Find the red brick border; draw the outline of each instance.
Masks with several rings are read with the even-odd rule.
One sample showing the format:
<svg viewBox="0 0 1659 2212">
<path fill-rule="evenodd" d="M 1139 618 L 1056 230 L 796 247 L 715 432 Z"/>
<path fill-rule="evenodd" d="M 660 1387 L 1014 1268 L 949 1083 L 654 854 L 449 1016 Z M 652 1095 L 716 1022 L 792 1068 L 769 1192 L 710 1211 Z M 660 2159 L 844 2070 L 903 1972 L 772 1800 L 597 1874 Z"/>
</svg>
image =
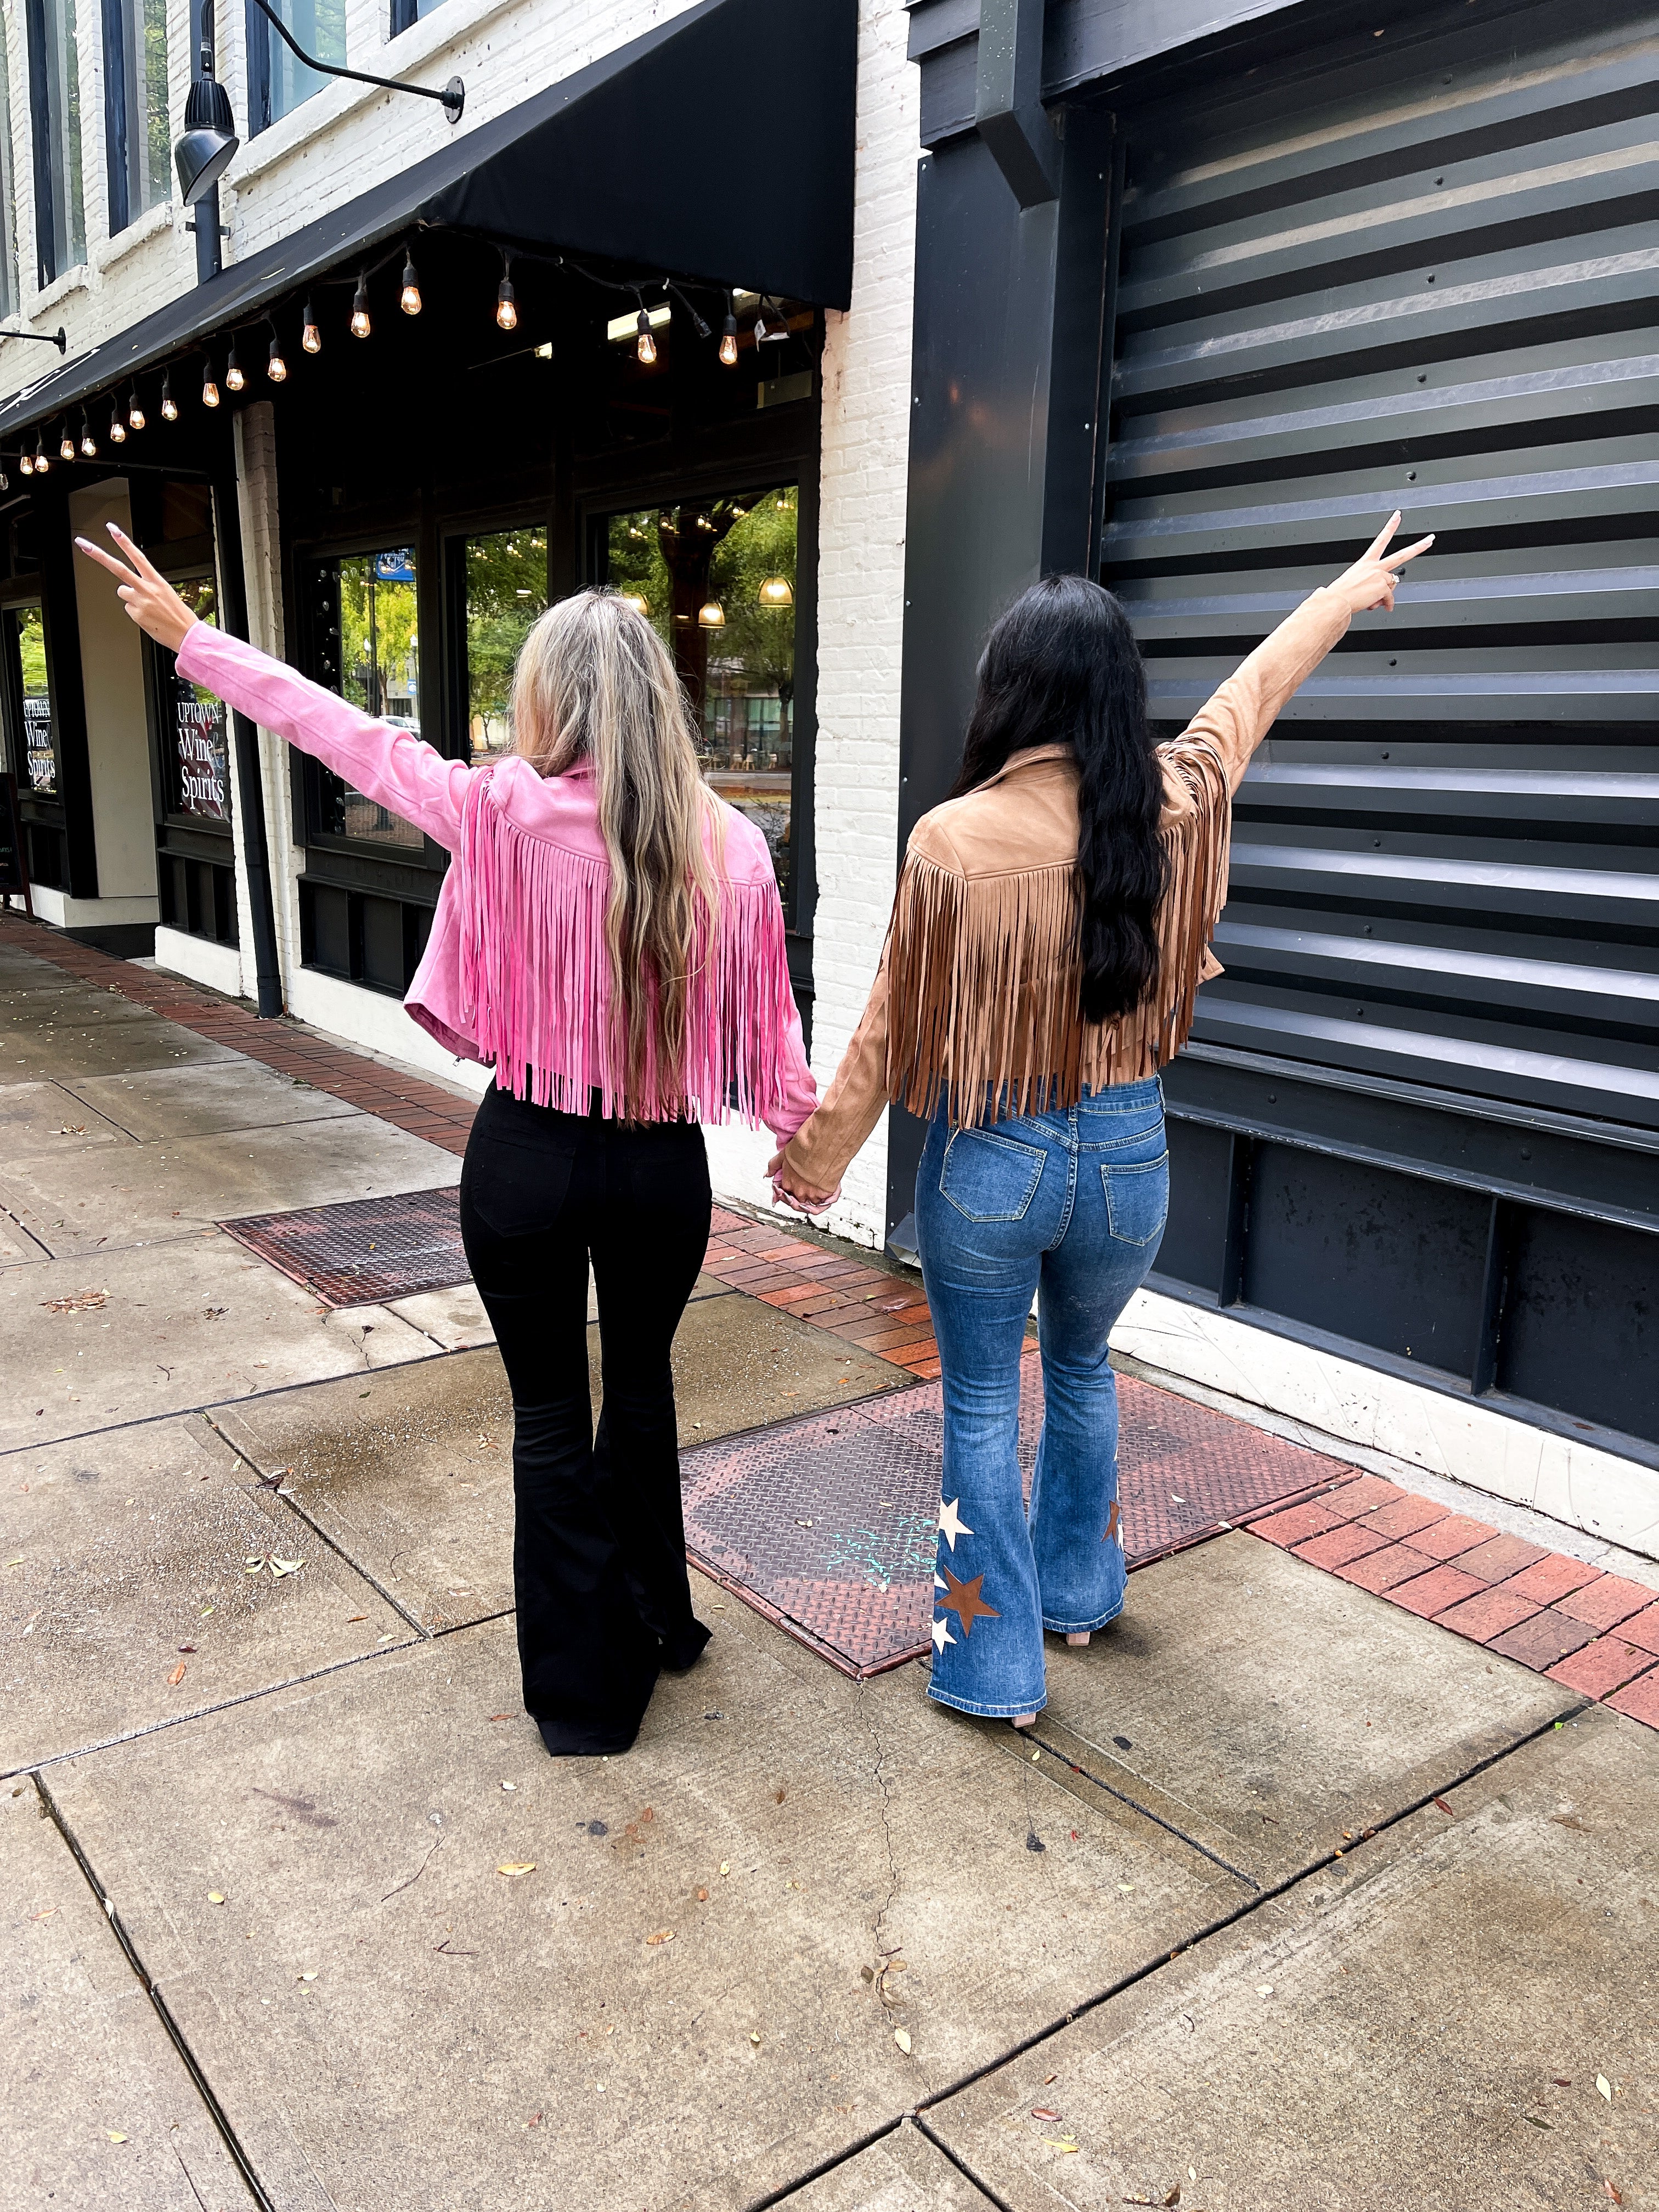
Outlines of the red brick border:
<svg viewBox="0 0 1659 2212">
<path fill-rule="evenodd" d="M 1659 1729 L 1659 1599 L 1652 1589 L 1526 1541 L 1401 1489 L 1378 1476 L 1341 1480 L 1330 1494 L 1251 1523 L 1249 1532 L 1427 1620 Z"/>
</svg>

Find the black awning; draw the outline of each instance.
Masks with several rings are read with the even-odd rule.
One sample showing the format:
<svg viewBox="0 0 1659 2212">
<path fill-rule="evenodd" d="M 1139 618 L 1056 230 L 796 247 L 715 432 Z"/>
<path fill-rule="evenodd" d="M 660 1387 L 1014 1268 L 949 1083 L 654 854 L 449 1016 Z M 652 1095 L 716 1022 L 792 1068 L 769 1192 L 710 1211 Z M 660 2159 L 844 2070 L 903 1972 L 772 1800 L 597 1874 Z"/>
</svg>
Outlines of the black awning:
<svg viewBox="0 0 1659 2212">
<path fill-rule="evenodd" d="M 0 410 L 0 436 L 75 404 L 414 228 L 475 231 L 529 251 L 579 254 L 721 287 L 740 286 L 823 307 L 846 307 L 851 287 L 857 0 L 704 0 L 697 6 L 489 122 L 447 139 L 443 149 L 203 285 L 20 392 Z"/>
</svg>

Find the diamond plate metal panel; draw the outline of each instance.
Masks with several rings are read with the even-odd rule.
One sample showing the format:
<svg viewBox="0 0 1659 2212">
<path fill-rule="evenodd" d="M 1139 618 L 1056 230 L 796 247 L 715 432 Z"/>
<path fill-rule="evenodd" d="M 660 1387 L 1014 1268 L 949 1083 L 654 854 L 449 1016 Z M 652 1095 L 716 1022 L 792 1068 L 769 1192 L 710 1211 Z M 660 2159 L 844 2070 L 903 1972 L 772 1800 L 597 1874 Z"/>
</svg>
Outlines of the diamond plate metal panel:
<svg viewBox="0 0 1659 2212">
<path fill-rule="evenodd" d="M 944 1430 L 940 1384 L 932 1382 L 713 1444 L 681 1456 L 687 1550 L 694 1563 L 842 1671 L 862 1679 L 927 1651 Z M 1126 1548 L 1132 1570 L 1352 1474 L 1352 1468 L 1136 1380 L 1121 1376 L 1120 1486 Z M 1027 1493 L 1042 1421 L 1042 1368 L 1034 1352 L 1023 1364 L 1019 1454 Z"/>
<path fill-rule="evenodd" d="M 449 1187 L 226 1220 L 219 1225 L 252 1251 L 314 1294 L 322 1304 L 334 1308 L 381 1302 L 466 1282 L 471 1275 L 460 1238 L 458 1188 Z"/>
</svg>

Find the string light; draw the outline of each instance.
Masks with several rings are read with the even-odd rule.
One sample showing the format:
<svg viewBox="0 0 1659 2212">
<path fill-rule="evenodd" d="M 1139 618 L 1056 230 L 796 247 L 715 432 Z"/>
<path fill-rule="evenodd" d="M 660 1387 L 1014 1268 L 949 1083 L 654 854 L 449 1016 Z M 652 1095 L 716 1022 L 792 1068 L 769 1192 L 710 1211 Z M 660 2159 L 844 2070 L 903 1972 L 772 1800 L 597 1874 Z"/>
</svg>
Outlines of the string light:
<svg viewBox="0 0 1659 2212">
<path fill-rule="evenodd" d="M 511 262 L 503 253 L 502 276 L 498 286 L 495 319 L 497 325 L 504 331 L 513 331 L 518 325 L 518 314 L 514 289 L 510 277 Z"/>
<path fill-rule="evenodd" d="M 161 408 L 163 419 L 169 422 L 176 422 L 179 416 L 179 410 L 171 391 L 170 374 L 169 371 L 164 373 Z"/>
<path fill-rule="evenodd" d="M 64 460 L 72 462 L 76 457 L 76 445 L 69 427 L 65 422 L 60 439 L 59 453 Z"/>
<path fill-rule="evenodd" d="M 44 446 L 43 435 L 37 432 L 37 446 L 34 456 L 34 473 L 43 475 L 49 472 L 51 464 Z"/>
<path fill-rule="evenodd" d="M 233 337 L 228 349 L 225 381 L 227 388 L 233 392 L 240 392 L 245 388 L 246 378 L 240 364 L 234 339 Z"/>
<path fill-rule="evenodd" d="M 34 471 L 34 462 L 32 454 L 25 448 L 20 453 L 19 462 L 20 470 L 24 476 L 31 476 Z"/>
<path fill-rule="evenodd" d="M 268 379 L 274 383 L 281 383 L 286 380 L 289 373 L 286 362 L 283 356 L 274 322 L 268 325 L 271 331 L 267 365 Z"/>
<path fill-rule="evenodd" d="M 726 295 L 726 309 L 719 349 L 719 358 L 723 366 L 735 367 L 738 357 L 737 324 L 732 295 L 729 291 Z"/>
<path fill-rule="evenodd" d="M 372 326 L 368 304 L 366 271 L 360 271 L 353 301 L 353 307 L 349 326 L 352 336 L 366 339 L 370 334 Z"/>
<path fill-rule="evenodd" d="M 650 315 L 641 304 L 639 310 L 637 323 L 636 356 L 640 364 L 648 367 L 655 364 L 658 357 L 656 344 L 652 332 Z"/>
<path fill-rule="evenodd" d="M 146 416 L 139 399 L 135 383 L 131 390 L 127 418 L 129 428 L 134 432 L 141 432 L 146 426 Z"/>
<path fill-rule="evenodd" d="M 422 304 L 417 276 L 411 254 L 407 252 L 403 273 L 399 303 L 403 312 L 411 316 L 420 314 Z"/>
<path fill-rule="evenodd" d="M 212 374 L 210 357 L 204 361 L 204 376 L 201 396 L 204 405 L 211 408 L 217 408 L 220 404 L 220 392 Z"/>
<path fill-rule="evenodd" d="M 80 453 L 87 459 L 95 458 L 98 452 L 97 444 L 90 430 L 87 410 L 82 409 L 82 426 L 80 441 Z"/>
<path fill-rule="evenodd" d="M 319 353 L 322 348 L 320 331 L 314 316 L 311 301 L 307 297 L 302 311 L 302 348 L 306 352 L 314 355 Z"/>
<path fill-rule="evenodd" d="M 121 417 L 118 403 L 112 404 L 109 431 L 109 435 L 112 442 L 118 445 L 125 442 L 127 436 L 127 428 Z"/>
</svg>

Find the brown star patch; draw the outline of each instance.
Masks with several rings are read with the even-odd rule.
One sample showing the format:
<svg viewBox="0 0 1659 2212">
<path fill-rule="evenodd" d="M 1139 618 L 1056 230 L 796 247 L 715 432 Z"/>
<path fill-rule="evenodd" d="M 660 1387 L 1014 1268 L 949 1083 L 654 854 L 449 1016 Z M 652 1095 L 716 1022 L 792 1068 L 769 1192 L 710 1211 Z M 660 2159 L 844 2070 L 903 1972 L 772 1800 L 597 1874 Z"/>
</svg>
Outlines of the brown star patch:
<svg viewBox="0 0 1659 2212">
<path fill-rule="evenodd" d="M 946 1593 L 937 1600 L 941 1610 L 957 1613 L 964 1637 L 969 1635 L 974 1620 L 979 1617 L 999 1618 L 1000 1613 L 983 1601 L 981 1593 L 984 1575 L 976 1576 L 969 1581 L 958 1580 L 947 1566 L 940 1569 L 946 1585 Z"/>
<path fill-rule="evenodd" d="M 1118 1500 L 1114 1498 L 1109 1509 L 1108 1522 L 1102 1540 L 1109 1542 L 1117 1534 L 1120 1523 L 1120 1508 Z"/>
</svg>

